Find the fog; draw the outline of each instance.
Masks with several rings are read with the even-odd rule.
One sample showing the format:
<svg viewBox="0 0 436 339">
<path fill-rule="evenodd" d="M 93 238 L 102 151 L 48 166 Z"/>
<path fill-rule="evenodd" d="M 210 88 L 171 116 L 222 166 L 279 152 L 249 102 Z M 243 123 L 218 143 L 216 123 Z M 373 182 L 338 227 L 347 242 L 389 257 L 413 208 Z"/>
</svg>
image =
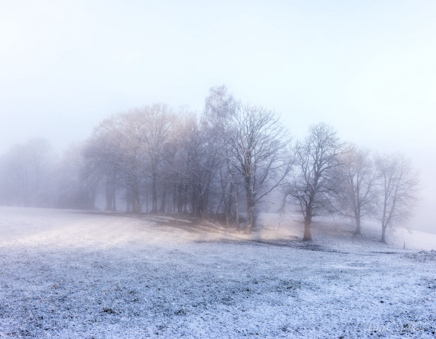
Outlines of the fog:
<svg viewBox="0 0 436 339">
<path fill-rule="evenodd" d="M 80 142 L 89 138 L 94 127 L 110 115 L 155 103 L 165 103 L 177 110 L 179 106 L 188 105 L 194 112 L 203 112 L 210 86 L 226 85 L 230 93 L 244 102 L 261 105 L 280 114 L 295 139 L 305 138 L 310 124 L 325 122 L 336 129 L 340 138 L 383 153 L 402 152 L 420 172 L 420 201 L 414 216 L 408 223 L 409 228 L 436 233 L 436 154 L 436 137 L 434 133 L 436 105 L 436 46 L 433 39 L 436 34 L 436 3 L 427 1 L 369 1 L 362 3 L 343 1 L 307 1 L 271 2 L 250 1 L 206 3 L 195 1 L 185 4 L 175 1 L 129 2 L 71 1 L 60 2 L 52 1 L 1 1 L 0 10 L 0 154 L 4 154 L 15 144 L 37 136 L 49 140 L 60 155 L 72 142 Z"/>
</svg>

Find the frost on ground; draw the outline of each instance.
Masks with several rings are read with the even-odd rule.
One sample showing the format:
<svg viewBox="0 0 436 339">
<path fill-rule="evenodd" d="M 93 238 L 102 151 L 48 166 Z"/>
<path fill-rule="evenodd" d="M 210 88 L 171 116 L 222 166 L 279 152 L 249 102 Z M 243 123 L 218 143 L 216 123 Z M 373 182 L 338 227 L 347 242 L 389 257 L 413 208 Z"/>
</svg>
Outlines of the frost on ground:
<svg viewBox="0 0 436 339">
<path fill-rule="evenodd" d="M 413 259 L 420 262 L 435 261 L 436 261 L 436 251 L 432 250 L 430 251 L 421 251 L 417 253 L 413 253 L 405 254 L 404 257 L 408 258 Z"/>
<path fill-rule="evenodd" d="M 0 338 L 143 338 L 148 337 L 229 338 L 250 337 L 277 338 L 435 338 L 436 328 L 436 261 L 419 259 L 423 252 L 379 244 L 369 239 L 351 239 L 350 235 L 324 234 L 322 225 L 314 225 L 314 242 L 306 245 L 297 239 L 299 230 L 273 221 L 249 237 L 183 217 L 135 216 L 0 207 Z"/>
</svg>

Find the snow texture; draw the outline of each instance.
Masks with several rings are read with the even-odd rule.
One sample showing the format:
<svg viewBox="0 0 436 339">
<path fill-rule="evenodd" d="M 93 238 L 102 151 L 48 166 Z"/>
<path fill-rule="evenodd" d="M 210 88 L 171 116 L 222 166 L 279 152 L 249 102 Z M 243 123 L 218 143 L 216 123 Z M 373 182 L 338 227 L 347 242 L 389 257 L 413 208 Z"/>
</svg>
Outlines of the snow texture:
<svg viewBox="0 0 436 339">
<path fill-rule="evenodd" d="M 148 337 L 225 338 L 436 338 L 436 265 L 435 259 L 436 237 L 419 233 L 390 233 L 391 246 L 376 243 L 372 234 L 352 239 L 352 230 L 348 224 L 316 223 L 313 230 L 314 241 L 310 244 L 301 242 L 301 225 L 273 215 L 263 215 L 262 226 L 249 237 L 214 225 L 179 216 L 146 216 L 0 207 L 0 338 L 144 338 Z M 427 252 L 403 248 L 406 241 Z"/>
<path fill-rule="evenodd" d="M 436 251 L 432 250 L 430 251 L 421 251 L 417 253 L 415 253 L 405 254 L 404 257 L 408 258 L 413 259 L 419 262 L 436 261 Z"/>
</svg>

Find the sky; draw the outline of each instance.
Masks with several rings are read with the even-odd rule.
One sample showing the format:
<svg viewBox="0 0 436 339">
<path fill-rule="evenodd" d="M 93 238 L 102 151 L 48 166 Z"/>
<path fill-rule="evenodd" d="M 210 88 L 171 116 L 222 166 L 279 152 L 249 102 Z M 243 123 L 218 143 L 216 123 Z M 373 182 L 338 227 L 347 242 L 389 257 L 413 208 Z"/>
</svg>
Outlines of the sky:
<svg viewBox="0 0 436 339">
<path fill-rule="evenodd" d="M 0 4 L 0 154 L 4 153 L 14 144 L 36 136 L 49 139 L 60 153 L 72 142 L 82 141 L 89 137 L 94 127 L 107 116 L 139 106 L 160 102 L 176 108 L 185 105 L 198 112 L 202 111 L 210 86 L 225 85 L 233 95 L 244 102 L 261 105 L 279 113 L 295 138 L 303 138 L 311 124 L 323 121 L 335 127 L 342 139 L 384 153 L 402 152 L 411 159 L 421 176 L 420 202 L 414 218 L 408 223 L 411 227 L 436 233 L 436 39 L 436 1 L 369 0 L 365 1 L 226 1 L 107 1 L 38 1 L 2 0 Z"/>
</svg>

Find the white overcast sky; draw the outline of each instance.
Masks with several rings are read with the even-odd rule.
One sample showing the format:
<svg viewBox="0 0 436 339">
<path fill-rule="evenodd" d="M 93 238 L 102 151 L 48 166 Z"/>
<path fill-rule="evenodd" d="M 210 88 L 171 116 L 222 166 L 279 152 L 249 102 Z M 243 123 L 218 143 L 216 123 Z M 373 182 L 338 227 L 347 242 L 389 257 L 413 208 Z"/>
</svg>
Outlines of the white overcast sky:
<svg viewBox="0 0 436 339">
<path fill-rule="evenodd" d="M 303 138 L 310 124 L 322 121 L 334 125 L 342 139 L 385 152 L 402 152 L 413 160 L 415 167 L 421 171 L 423 199 L 413 225 L 423 229 L 436 228 L 436 49 L 436 2 L 431 0 L 305 1 L 110 1 L 40 1 L 0 0 L 0 153 L 4 153 L 13 144 L 35 136 L 48 138 L 60 152 L 71 142 L 87 139 L 96 124 L 108 115 L 146 104 L 163 101 L 174 107 L 186 104 L 198 112 L 202 110 L 209 87 L 225 84 L 237 99 L 265 106 L 280 113 L 294 136 Z"/>
</svg>

